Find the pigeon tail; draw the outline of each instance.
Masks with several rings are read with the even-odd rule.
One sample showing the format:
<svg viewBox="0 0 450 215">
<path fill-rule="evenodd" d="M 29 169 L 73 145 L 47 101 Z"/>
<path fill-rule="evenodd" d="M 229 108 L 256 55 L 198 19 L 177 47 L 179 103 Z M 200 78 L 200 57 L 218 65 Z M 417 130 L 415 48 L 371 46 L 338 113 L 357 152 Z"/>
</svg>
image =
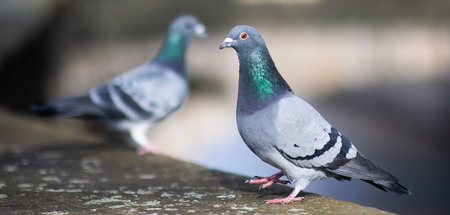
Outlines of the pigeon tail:
<svg viewBox="0 0 450 215">
<path fill-rule="evenodd" d="M 46 101 L 36 102 L 31 105 L 31 110 L 37 114 L 41 116 L 58 116 L 77 117 L 98 118 L 103 115 L 103 111 L 97 106 L 92 102 L 88 96 L 83 96 L 81 97 L 67 98 L 55 99 Z"/>
<path fill-rule="evenodd" d="M 398 183 L 398 179 L 390 173 L 367 159 L 358 152 L 356 157 L 352 159 L 346 159 L 345 157 L 341 156 L 336 157 L 332 163 L 327 164 L 325 170 L 332 173 L 336 174 L 334 177 L 338 179 L 359 179 L 372 185 L 384 191 L 388 190 L 396 193 L 403 194 L 411 195 L 411 192 L 404 187 Z"/>
<path fill-rule="evenodd" d="M 389 181 L 376 181 L 362 180 L 370 184 L 375 186 L 380 189 L 384 191 L 388 191 L 387 190 L 400 194 L 405 195 L 412 195 L 412 193 L 406 188 L 400 184 L 395 182 Z"/>
<path fill-rule="evenodd" d="M 30 109 L 37 114 L 41 116 L 53 116 L 62 114 L 64 112 L 62 108 L 58 108 L 57 106 L 50 104 L 50 102 L 46 101 L 39 101 L 31 104 Z"/>
</svg>

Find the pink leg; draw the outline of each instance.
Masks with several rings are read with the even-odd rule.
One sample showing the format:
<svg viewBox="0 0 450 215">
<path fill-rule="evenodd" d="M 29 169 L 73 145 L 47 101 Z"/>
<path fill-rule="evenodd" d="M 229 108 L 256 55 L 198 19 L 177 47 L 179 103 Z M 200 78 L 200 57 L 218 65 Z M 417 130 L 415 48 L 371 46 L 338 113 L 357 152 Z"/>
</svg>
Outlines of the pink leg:
<svg viewBox="0 0 450 215">
<path fill-rule="evenodd" d="M 266 200 L 265 202 L 266 204 L 270 204 L 277 203 L 286 204 L 297 201 L 300 201 L 304 198 L 302 197 L 296 197 L 300 191 L 300 188 L 296 187 L 294 189 L 288 197 L 275 199 L 270 200 Z"/>
<path fill-rule="evenodd" d="M 278 179 L 284 175 L 284 173 L 280 172 L 268 177 L 261 177 L 255 176 L 255 179 L 246 180 L 245 183 L 256 184 L 258 184 L 265 183 L 259 187 L 261 188 L 259 189 L 263 189 L 268 187 L 275 183 L 287 184 L 290 183 L 289 181 L 281 180 Z"/>
<path fill-rule="evenodd" d="M 156 147 L 148 140 L 147 133 L 151 125 L 147 124 L 137 124 L 133 126 L 132 126 L 129 132 L 131 137 L 135 144 L 139 145 L 138 146 L 137 154 L 141 155 L 149 153 L 157 154 L 161 154 L 161 151 Z"/>
<path fill-rule="evenodd" d="M 158 154 L 162 154 L 161 150 L 149 143 L 144 145 L 143 146 L 138 148 L 137 150 L 137 154 L 140 155 L 148 154 L 149 153 Z"/>
</svg>

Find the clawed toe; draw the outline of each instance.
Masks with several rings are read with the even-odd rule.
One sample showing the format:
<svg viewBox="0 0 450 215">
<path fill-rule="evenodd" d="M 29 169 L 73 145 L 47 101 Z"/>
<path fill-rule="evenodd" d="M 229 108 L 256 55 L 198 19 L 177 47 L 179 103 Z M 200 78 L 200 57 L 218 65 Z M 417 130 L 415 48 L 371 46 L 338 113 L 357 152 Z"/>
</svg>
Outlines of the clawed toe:
<svg viewBox="0 0 450 215">
<path fill-rule="evenodd" d="M 303 197 L 296 197 L 299 193 L 301 189 L 300 187 L 296 186 L 289 196 L 288 196 L 284 198 L 280 198 L 276 199 L 268 200 L 265 201 L 266 204 L 271 204 L 276 203 L 287 204 L 292 202 L 299 201 L 303 200 Z"/>
<path fill-rule="evenodd" d="M 254 176 L 253 179 L 249 179 L 245 181 L 245 183 L 256 184 L 262 184 L 259 188 L 259 189 L 263 189 L 268 187 L 275 183 L 286 184 L 290 183 L 291 182 L 284 180 L 280 180 L 278 179 L 284 175 L 282 172 L 280 172 L 271 176 L 267 177 Z"/>
<path fill-rule="evenodd" d="M 285 184 L 289 184 L 292 182 L 284 180 L 283 180 L 279 180 L 275 182 L 278 183 Z"/>
<path fill-rule="evenodd" d="M 265 200 L 264 203 L 267 204 L 272 204 L 276 203 L 287 204 L 294 202 L 297 202 L 302 200 L 305 198 L 301 197 L 291 198 L 289 196 L 285 198 L 281 198 L 269 200 Z"/>
</svg>

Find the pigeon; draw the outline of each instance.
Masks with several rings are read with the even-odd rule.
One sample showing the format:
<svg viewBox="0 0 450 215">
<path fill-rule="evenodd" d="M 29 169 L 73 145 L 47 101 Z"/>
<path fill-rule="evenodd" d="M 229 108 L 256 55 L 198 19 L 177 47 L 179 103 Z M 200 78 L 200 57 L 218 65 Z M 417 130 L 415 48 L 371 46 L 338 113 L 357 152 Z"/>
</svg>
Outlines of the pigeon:
<svg viewBox="0 0 450 215">
<path fill-rule="evenodd" d="M 101 85 L 91 88 L 87 94 L 79 97 L 63 98 L 54 99 L 43 102 L 32 104 L 31 109 L 41 115 L 59 115 L 69 117 L 77 117 L 105 123 L 114 130 L 129 132 L 130 137 L 138 146 L 138 153 L 142 154 L 150 152 L 155 153 L 161 152 L 147 138 L 147 134 L 150 128 L 178 109 L 186 99 L 188 94 L 188 82 L 186 73 L 185 56 L 190 40 L 195 36 L 206 37 L 206 28 L 197 18 L 191 15 L 183 15 L 176 18 L 171 24 L 163 44 L 158 54 L 150 61 L 126 72 Z"/>
<path fill-rule="evenodd" d="M 240 135 L 250 150 L 265 162 L 281 170 L 280 172 L 268 177 L 256 177 L 245 182 L 252 184 L 264 184 L 259 188 L 266 188 L 275 183 L 287 184 L 291 182 L 295 185 L 292 193 L 287 197 L 264 201 L 268 203 L 279 203 L 286 204 L 304 199 L 297 196 L 311 181 L 331 177 L 341 180 L 360 179 L 384 191 L 391 191 L 396 193 L 410 195 L 411 193 L 408 189 L 398 183 L 398 179 L 390 173 L 368 160 L 360 153 L 352 142 L 331 125 L 308 103 L 296 96 L 288 84 L 279 73 L 274 63 L 262 37 L 256 29 L 250 26 L 238 25 L 232 29 L 219 48 L 233 48 L 237 53 L 240 65 L 239 70 L 238 99 L 236 113 L 237 124 Z M 286 176 L 288 180 L 280 180 L 281 176 Z"/>
</svg>

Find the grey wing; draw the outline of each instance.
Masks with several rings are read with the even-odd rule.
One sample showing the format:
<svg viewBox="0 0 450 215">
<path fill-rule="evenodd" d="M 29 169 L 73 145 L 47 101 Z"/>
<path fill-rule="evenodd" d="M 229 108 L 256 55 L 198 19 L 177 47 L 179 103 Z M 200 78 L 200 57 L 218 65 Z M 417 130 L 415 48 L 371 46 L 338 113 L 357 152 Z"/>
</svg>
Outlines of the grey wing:
<svg viewBox="0 0 450 215">
<path fill-rule="evenodd" d="M 295 97 L 285 100 L 286 105 L 280 102 L 279 106 L 280 112 L 279 117 L 290 123 L 283 125 L 275 126 L 292 132 L 297 135 L 292 137 L 284 136 L 284 140 L 279 142 L 274 146 L 283 157 L 299 167 L 314 167 L 322 170 L 339 179 L 349 179 L 351 178 L 360 179 L 373 185 L 383 190 L 388 190 L 403 194 L 411 194 L 408 190 L 398 183 L 398 179 L 388 172 L 370 161 L 360 154 L 351 141 L 329 125 L 317 111 L 304 101 Z M 297 130 L 291 128 L 302 128 Z"/>
<path fill-rule="evenodd" d="M 129 71 L 107 83 L 98 87 L 92 89 L 89 94 L 94 103 L 106 109 L 111 109 L 118 110 L 126 116 L 128 120 L 133 120 L 137 121 L 146 119 L 150 119 L 154 121 L 160 120 L 179 107 L 186 97 L 187 91 L 187 84 L 185 79 L 169 68 L 163 66 L 152 64 L 147 64 L 130 71 Z"/>
<path fill-rule="evenodd" d="M 357 154 L 357 150 L 352 143 L 335 129 L 312 107 L 307 103 L 297 97 L 293 96 L 282 99 L 278 104 L 279 114 L 275 123 L 279 122 L 275 127 L 279 130 L 278 133 L 282 134 L 276 142 L 274 146 L 283 156 L 286 159 L 298 166 L 303 167 L 322 167 L 334 161 L 336 157 L 341 156 L 347 159 L 355 158 Z"/>
</svg>

